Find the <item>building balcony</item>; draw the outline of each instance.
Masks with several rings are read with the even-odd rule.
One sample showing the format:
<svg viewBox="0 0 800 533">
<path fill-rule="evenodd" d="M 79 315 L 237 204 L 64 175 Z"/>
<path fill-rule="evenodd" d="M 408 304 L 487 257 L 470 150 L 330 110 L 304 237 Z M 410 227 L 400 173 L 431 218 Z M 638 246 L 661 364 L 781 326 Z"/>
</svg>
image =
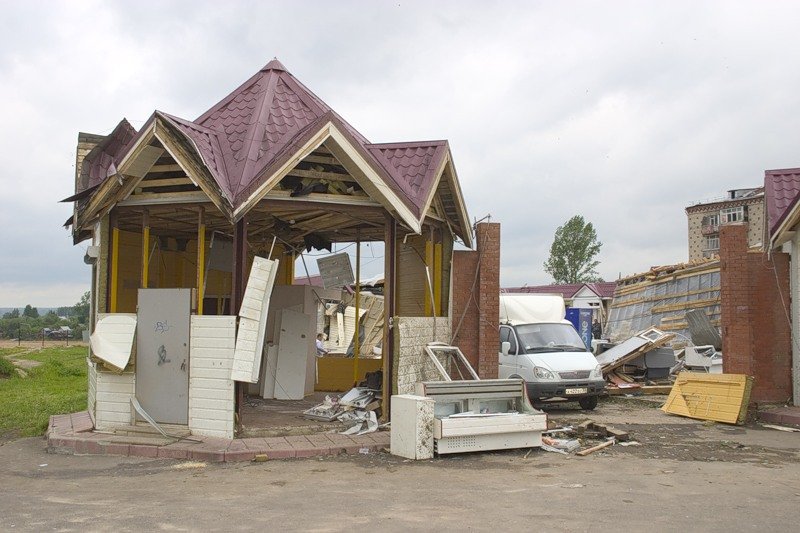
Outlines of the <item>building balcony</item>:
<svg viewBox="0 0 800 533">
<path fill-rule="evenodd" d="M 701 235 L 705 236 L 719 233 L 719 224 L 705 224 L 701 226 Z"/>
</svg>

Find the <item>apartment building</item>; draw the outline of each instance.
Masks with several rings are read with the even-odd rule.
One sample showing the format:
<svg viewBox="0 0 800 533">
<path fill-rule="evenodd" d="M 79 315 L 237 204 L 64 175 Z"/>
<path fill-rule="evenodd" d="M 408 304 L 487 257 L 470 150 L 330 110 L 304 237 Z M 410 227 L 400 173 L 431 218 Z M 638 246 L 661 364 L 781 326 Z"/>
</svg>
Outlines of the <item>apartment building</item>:
<svg viewBox="0 0 800 533">
<path fill-rule="evenodd" d="M 719 229 L 721 225 L 733 223 L 743 223 L 747 225 L 748 243 L 750 247 L 762 246 L 764 238 L 764 187 L 729 190 L 725 197 L 702 202 L 687 207 L 689 262 L 719 256 Z"/>
</svg>

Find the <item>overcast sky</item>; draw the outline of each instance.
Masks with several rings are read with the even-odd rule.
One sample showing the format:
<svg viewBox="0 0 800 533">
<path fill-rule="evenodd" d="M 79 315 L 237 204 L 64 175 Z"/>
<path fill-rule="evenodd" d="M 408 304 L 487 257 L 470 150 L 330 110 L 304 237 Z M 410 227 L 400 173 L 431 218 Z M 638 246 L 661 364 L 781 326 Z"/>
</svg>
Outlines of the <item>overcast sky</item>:
<svg viewBox="0 0 800 533">
<path fill-rule="evenodd" d="M 577 213 L 595 225 L 602 247 L 598 272 L 607 280 L 688 259 L 685 206 L 721 195 L 728 189 L 762 185 L 764 169 L 800 167 L 800 43 L 797 36 L 799 2 L 487 2 L 413 2 L 345 1 L 327 2 L 5 1 L 0 2 L 0 98 L 4 116 L 0 136 L 0 306 L 52 306 L 73 304 L 89 286 L 89 269 L 82 260 L 87 242 L 74 247 L 62 223 L 71 213 L 71 205 L 56 203 L 73 193 L 77 132 L 107 133 L 125 116 L 138 129 L 156 108 L 192 120 L 276 56 L 305 84 L 373 142 L 449 139 L 471 218 L 488 216 L 502 224 L 502 286 L 549 283 L 543 267 L 556 228 Z"/>
</svg>

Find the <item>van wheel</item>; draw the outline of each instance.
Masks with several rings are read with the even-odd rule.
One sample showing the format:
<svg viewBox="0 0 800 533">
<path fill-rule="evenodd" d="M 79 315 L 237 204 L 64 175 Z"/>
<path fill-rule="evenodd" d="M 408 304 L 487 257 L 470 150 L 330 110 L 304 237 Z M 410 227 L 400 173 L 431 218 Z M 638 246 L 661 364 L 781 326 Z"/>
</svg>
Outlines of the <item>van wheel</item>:
<svg viewBox="0 0 800 533">
<path fill-rule="evenodd" d="M 578 400 L 580 407 L 584 410 L 594 410 L 598 403 L 598 396 L 586 396 L 588 397 L 583 397 Z"/>
</svg>

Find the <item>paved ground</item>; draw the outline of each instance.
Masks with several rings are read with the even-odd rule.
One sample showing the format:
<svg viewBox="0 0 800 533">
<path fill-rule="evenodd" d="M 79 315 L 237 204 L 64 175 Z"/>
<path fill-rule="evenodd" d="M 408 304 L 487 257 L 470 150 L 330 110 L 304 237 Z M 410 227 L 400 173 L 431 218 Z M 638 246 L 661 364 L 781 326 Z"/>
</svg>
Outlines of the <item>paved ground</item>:
<svg viewBox="0 0 800 533">
<path fill-rule="evenodd" d="M 540 450 L 462 455 L 415 463 L 381 453 L 248 463 L 216 464 L 122 457 L 47 455 L 43 439 L 20 439 L 0 446 L 0 529 L 17 531 L 264 530 L 342 531 L 372 526 L 386 531 L 417 530 L 528 530 L 579 531 L 621 529 L 732 531 L 796 531 L 800 514 L 800 434 L 766 430 L 754 425 L 744 428 L 710 424 L 669 416 L 643 402 L 619 400 L 602 403 L 590 418 L 630 430 L 643 447 L 612 447 L 584 458 L 547 453 Z M 566 423 L 577 423 L 588 417 L 584 412 L 568 407 L 550 409 L 551 419 Z"/>
</svg>

